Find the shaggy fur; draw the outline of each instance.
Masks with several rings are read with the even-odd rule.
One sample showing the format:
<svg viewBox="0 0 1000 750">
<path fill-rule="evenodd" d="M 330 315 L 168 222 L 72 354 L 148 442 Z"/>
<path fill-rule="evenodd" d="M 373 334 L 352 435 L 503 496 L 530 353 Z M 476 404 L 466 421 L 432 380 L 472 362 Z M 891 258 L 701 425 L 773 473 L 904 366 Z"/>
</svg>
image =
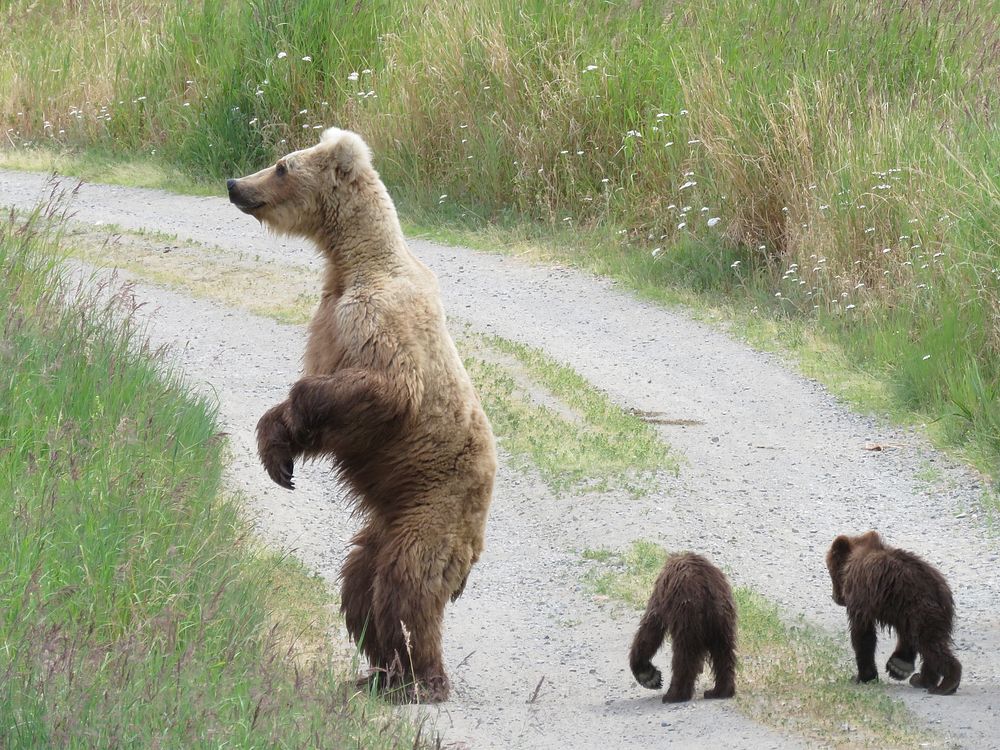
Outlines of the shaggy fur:
<svg viewBox="0 0 1000 750">
<path fill-rule="evenodd" d="M 897 645 L 886 665 L 887 672 L 895 679 L 902 680 L 914 672 L 917 653 L 923 658 L 921 670 L 910 678 L 911 685 L 928 689 L 930 693 L 945 695 L 956 692 L 961 678 L 961 665 L 950 651 L 954 612 L 953 597 L 947 582 L 938 570 L 912 553 L 886 546 L 877 532 L 871 531 L 859 536 L 838 536 L 831 545 L 826 560 L 832 581 L 834 602 L 847 609 L 858 671 L 856 683 L 878 680 L 875 656 L 877 641 L 876 626 L 891 627 L 896 631 Z"/>
<path fill-rule="evenodd" d="M 470 569 L 480 556 L 496 467 L 493 433 L 447 329 L 435 276 L 408 250 L 391 200 L 372 164 L 368 147 L 356 133 L 329 128 L 316 146 L 287 155 L 273 166 L 227 184 L 232 203 L 278 232 L 312 238 L 327 262 L 321 301 L 310 325 L 302 378 L 292 386 L 288 398 L 266 412 L 257 425 L 259 456 L 272 480 L 292 490 L 295 461 L 327 455 L 353 492 L 364 523 L 342 568 L 342 609 L 349 632 L 363 650 L 384 687 L 409 686 L 409 700 L 444 701 L 450 690 L 440 651 L 444 604 L 462 594 Z"/>
<path fill-rule="evenodd" d="M 693 553 L 683 553 L 668 559 L 656 582 L 630 651 L 630 667 L 637 681 L 646 688 L 659 689 L 662 685 L 662 673 L 650 662 L 668 632 L 672 643 L 671 682 L 662 702 L 678 702 L 690 700 L 693 695 L 695 680 L 702 670 L 706 655 L 710 657 L 716 685 L 704 693 L 705 698 L 728 698 L 735 695 L 736 609 L 731 589 L 724 574 L 704 557 Z"/>
</svg>

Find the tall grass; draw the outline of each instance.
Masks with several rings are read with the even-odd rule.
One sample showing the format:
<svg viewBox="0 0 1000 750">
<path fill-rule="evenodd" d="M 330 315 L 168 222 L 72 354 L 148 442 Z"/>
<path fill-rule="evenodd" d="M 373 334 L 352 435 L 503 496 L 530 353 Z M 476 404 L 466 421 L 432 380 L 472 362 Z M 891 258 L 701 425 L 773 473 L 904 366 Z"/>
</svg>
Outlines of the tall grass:
<svg viewBox="0 0 1000 750">
<path fill-rule="evenodd" d="M 564 3 L 466 0 L 443 4 L 381 0 L 340 2 L 266 0 L 160 4 L 139 0 L 77 2 L 15 0 L 0 33 L 0 104 L 10 145 L 50 143 L 154 154 L 198 177 L 218 178 L 258 167 L 282 151 L 314 141 L 316 128 L 333 122 L 358 129 L 374 144 L 382 174 L 408 210 L 473 226 L 526 221 L 616 240 L 614 253 L 653 256 L 668 278 L 712 292 L 749 293 L 768 314 L 814 320 L 856 360 L 890 378 L 899 404 L 942 420 L 952 442 L 971 441 L 994 468 L 1000 449 L 1000 237 L 1000 129 L 997 124 L 1000 41 L 998 0 L 876 0 L 716 2 L 568 0 Z"/>
<path fill-rule="evenodd" d="M 325 588 L 290 562 L 266 555 L 255 546 L 237 504 L 219 493 L 224 447 L 212 404 L 188 393 L 146 344 L 130 318 L 134 305 L 127 294 L 87 293 L 69 286 L 54 265 L 55 211 L 48 210 L 23 221 L 11 216 L 0 223 L 0 305 L 3 333 L 0 339 L 0 421 L 0 745 L 6 748 L 71 747 L 415 747 L 415 730 L 344 686 L 344 665 L 334 665 L 322 643 L 327 625 Z"/>
</svg>

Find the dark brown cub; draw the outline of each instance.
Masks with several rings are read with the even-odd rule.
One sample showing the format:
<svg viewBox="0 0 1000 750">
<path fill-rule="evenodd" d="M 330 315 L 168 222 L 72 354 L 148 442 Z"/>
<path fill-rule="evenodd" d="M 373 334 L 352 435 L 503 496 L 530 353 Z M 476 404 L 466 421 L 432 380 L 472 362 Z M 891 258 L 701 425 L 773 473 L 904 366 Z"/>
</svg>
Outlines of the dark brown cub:
<svg viewBox="0 0 1000 750">
<path fill-rule="evenodd" d="M 885 667 L 892 678 L 901 680 L 914 672 L 917 653 L 922 657 L 921 672 L 912 675 L 910 684 L 934 694 L 946 695 L 954 693 L 960 684 L 962 667 L 951 651 L 954 610 L 952 592 L 940 572 L 915 554 L 885 545 L 877 532 L 871 531 L 859 536 L 837 536 L 829 549 L 826 561 L 832 579 L 834 601 L 847 609 L 858 672 L 856 683 L 878 680 L 875 653 L 877 643 L 876 626 L 891 627 L 897 634 L 897 645 Z"/>
<path fill-rule="evenodd" d="M 656 582 L 630 651 L 630 664 L 633 675 L 640 684 L 651 689 L 659 689 L 662 685 L 661 672 L 650 662 L 668 633 L 672 644 L 671 682 L 662 702 L 678 702 L 690 700 L 693 695 L 695 680 L 702 670 L 706 656 L 710 658 L 715 679 L 715 687 L 704 692 L 704 698 L 729 698 L 735 695 L 736 608 L 730 586 L 724 574 L 704 557 L 693 553 L 680 553 L 668 559 Z"/>
</svg>

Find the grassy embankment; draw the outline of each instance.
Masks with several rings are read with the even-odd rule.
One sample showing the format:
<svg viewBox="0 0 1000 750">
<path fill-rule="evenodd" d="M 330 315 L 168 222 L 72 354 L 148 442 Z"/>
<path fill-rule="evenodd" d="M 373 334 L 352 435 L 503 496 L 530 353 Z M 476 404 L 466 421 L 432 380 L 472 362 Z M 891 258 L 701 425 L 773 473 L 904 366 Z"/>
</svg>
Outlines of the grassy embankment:
<svg viewBox="0 0 1000 750">
<path fill-rule="evenodd" d="M 374 145 L 380 169 L 411 222 L 474 244 L 504 243 L 618 277 L 648 295 L 730 307 L 744 332 L 759 343 L 776 339 L 800 354 L 809 374 L 824 378 L 863 406 L 930 423 L 935 435 L 996 476 L 1000 451 L 1000 180 L 997 113 L 1000 52 L 997 0 L 929 3 L 889 0 L 802 4 L 791 0 L 716 3 L 469 0 L 436 6 L 404 0 L 330 4 L 319 0 L 185 3 L 14 1 L 0 21 L 0 117 L 10 146 L 88 149 L 90 170 L 124 155 L 148 159 L 197 181 L 255 169 L 284 150 L 314 141 L 316 128 L 332 122 L 359 129 Z"/>
<path fill-rule="evenodd" d="M 835 644 L 829 636 L 806 624 L 785 622 L 776 606 L 748 588 L 738 587 L 734 591 L 739 621 L 739 660 L 736 701 L 740 711 L 760 722 L 801 735 L 817 746 L 843 748 L 892 748 L 943 747 L 947 744 L 915 725 L 914 717 L 880 685 L 854 685 L 851 655 Z M 649 594 L 665 560 L 667 552 L 651 542 L 638 542 L 626 551 L 585 550 L 582 557 L 595 563 L 587 577 L 596 594 L 627 604 L 630 621 L 637 622 L 636 613 L 645 608 Z M 662 653 L 654 662 L 669 668 L 669 658 Z"/>
<path fill-rule="evenodd" d="M 0 222 L 0 310 L 4 310 L 0 355 L 0 660 L 0 744 L 7 748 L 68 747 L 243 747 L 412 748 L 418 731 L 377 703 L 345 686 L 349 664 L 333 659 L 327 639 L 332 615 L 326 586 L 291 560 L 264 551 L 254 540 L 237 504 L 219 486 L 226 447 L 211 404 L 189 393 L 145 342 L 132 321 L 129 294 L 106 288 L 91 295 L 69 285 L 58 269 L 53 211 L 26 219 L 11 216 Z"/>
</svg>

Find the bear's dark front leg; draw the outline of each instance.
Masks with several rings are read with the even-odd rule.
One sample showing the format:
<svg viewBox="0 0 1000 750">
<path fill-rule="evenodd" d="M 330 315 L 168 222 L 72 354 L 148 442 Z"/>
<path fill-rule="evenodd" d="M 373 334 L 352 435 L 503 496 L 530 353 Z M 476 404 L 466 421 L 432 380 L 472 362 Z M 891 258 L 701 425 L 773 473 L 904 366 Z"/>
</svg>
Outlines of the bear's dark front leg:
<svg viewBox="0 0 1000 750">
<path fill-rule="evenodd" d="M 878 680 L 878 673 L 875 661 L 875 654 L 877 643 L 876 631 L 873 623 L 851 621 L 851 640 L 855 653 L 858 672 L 855 682 L 860 683 L 866 683 Z"/>
<path fill-rule="evenodd" d="M 915 663 L 917 651 L 914 645 L 908 642 L 906 638 L 901 634 L 897 634 L 897 644 L 893 653 L 890 657 L 886 665 L 886 670 L 893 679 L 900 680 L 904 680 L 910 676 L 915 670 Z"/>
<path fill-rule="evenodd" d="M 273 481 L 288 489 L 293 489 L 293 467 L 295 459 L 302 455 L 332 454 L 343 461 L 354 455 L 363 455 L 386 438 L 405 416 L 410 405 L 404 386 L 375 371 L 351 368 L 329 376 L 304 377 L 294 384 L 287 399 L 266 412 L 257 425 L 258 450 L 261 461 Z"/>
<path fill-rule="evenodd" d="M 301 454 L 301 449 L 294 437 L 290 423 L 290 402 L 286 400 L 266 411 L 258 422 L 256 430 L 257 436 L 258 454 L 263 465 L 270 478 L 280 486 L 290 490 L 294 490 L 293 475 L 294 460 Z"/>
<path fill-rule="evenodd" d="M 665 624 L 657 612 L 647 611 L 641 620 L 630 650 L 630 668 L 636 680 L 641 686 L 651 689 L 660 689 L 662 685 L 662 673 L 652 664 L 651 659 L 662 645 L 666 631 Z"/>
</svg>

